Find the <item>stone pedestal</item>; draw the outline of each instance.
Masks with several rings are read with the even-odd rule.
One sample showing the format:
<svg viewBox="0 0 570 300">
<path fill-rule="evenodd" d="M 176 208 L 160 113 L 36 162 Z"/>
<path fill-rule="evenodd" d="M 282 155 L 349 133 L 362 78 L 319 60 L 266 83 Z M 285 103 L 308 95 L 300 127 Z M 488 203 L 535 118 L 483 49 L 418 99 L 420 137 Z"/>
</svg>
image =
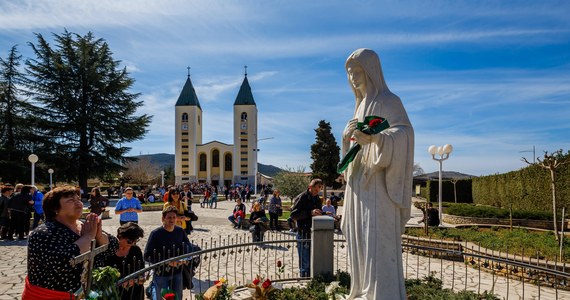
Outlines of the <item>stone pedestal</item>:
<svg viewBox="0 0 570 300">
<path fill-rule="evenodd" d="M 314 277 L 318 275 L 333 274 L 334 250 L 333 252 L 334 234 L 334 219 L 327 216 L 312 217 L 312 230 L 311 253 L 311 277 Z"/>
</svg>

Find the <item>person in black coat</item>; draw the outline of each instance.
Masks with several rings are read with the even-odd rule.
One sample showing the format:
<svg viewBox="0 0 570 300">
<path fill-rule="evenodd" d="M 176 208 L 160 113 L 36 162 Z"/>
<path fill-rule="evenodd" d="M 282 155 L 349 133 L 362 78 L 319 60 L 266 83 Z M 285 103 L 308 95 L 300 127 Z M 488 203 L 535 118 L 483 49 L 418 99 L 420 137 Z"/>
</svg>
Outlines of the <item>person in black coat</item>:
<svg viewBox="0 0 570 300">
<path fill-rule="evenodd" d="M 13 236 L 8 237 L 8 233 L 11 227 L 9 215 L 9 208 L 11 199 L 14 189 L 14 187 L 10 185 L 6 185 L 1 187 L 0 204 L 0 239 L 13 239 Z"/>
<path fill-rule="evenodd" d="M 10 216 L 11 227 L 8 235 L 12 237 L 15 232 L 21 240 L 25 239 L 26 228 L 29 228 L 30 216 L 29 218 L 30 208 L 33 203 L 31 193 L 32 187 L 27 185 L 22 187 L 21 192 L 14 195 L 12 198 L 8 207 L 9 208 Z"/>
<path fill-rule="evenodd" d="M 119 247 L 114 255 L 107 257 L 105 265 L 113 267 L 119 270 L 121 279 L 145 267 L 145 264 L 142 251 L 136 244 L 144 235 L 143 229 L 133 222 L 129 222 L 120 226 L 117 231 L 117 236 L 119 244 Z M 138 279 L 134 279 L 124 283 L 122 286 L 118 287 L 119 294 L 122 300 L 140 300 L 144 299 L 144 276 L 140 276 Z"/>
<path fill-rule="evenodd" d="M 259 202 L 254 202 L 250 216 L 249 220 L 251 225 L 250 230 L 252 234 L 252 238 L 253 242 L 263 241 L 264 232 L 266 231 L 265 224 L 268 220 L 266 215 Z"/>
<path fill-rule="evenodd" d="M 312 179 L 307 190 L 294 198 L 291 214 L 291 218 L 297 222 L 297 240 L 311 239 L 312 217 L 315 216 L 322 216 L 322 201 L 319 194 L 323 186 L 323 183 L 321 179 Z M 310 241 L 298 242 L 299 267 L 300 277 L 310 277 Z"/>
</svg>

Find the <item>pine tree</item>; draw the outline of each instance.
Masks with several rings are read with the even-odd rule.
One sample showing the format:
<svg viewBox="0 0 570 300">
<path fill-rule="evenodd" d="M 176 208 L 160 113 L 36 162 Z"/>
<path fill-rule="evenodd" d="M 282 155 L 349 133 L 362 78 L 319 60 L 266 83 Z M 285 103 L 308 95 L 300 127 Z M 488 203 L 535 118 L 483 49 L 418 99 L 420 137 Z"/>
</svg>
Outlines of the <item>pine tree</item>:
<svg viewBox="0 0 570 300">
<path fill-rule="evenodd" d="M 44 136 L 52 142 L 49 151 L 53 156 L 53 160 L 58 160 L 59 172 L 68 175 L 68 179 L 77 179 L 81 188 L 86 189 L 88 178 L 102 176 L 106 173 L 120 170 L 122 163 L 129 160 L 123 156 L 131 149 L 124 144 L 143 138 L 151 118 L 147 115 L 135 116 L 136 109 L 143 103 L 135 101 L 140 94 L 128 92 L 134 82 L 127 72 L 125 68 L 119 69 L 120 61 L 114 60 L 108 45 L 103 39 L 96 39 L 91 32 L 83 36 L 66 31 L 62 35 L 53 34 L 55 41 L 53 48 L 41 34 L 36 34 L 37 44 L 29 43 L 36 58 L 26 60 L 28 79 L 25 83 L 31 97 L 43 107 L 42 114 L 38 116 L 40 127 L 45 129 Z"/>
<path fill-rule="evenodd" d="M 337 170 L 337 165 L 340 160 L 340 149 L 333 134 L 332 135 L 330 123 L 323 120 L 321 120 L 315 130 L 316 134 L 315 143 L 311 147 L 311 157 L 314 161 L 310 166 L 312 170 L 312 177 L 322 179 L 325 184 L 325 189 L 324 194 L 326 198 L 326 186 L 332 186 L 335 181 L 338 177 Z"/>
<path fill-rule="evenodd" d="M 18 88 L 24 80 L 24 76 L 19 69 L 22 57 L 17 50 L 17 46 L 13 46 L 10 51 L 6 59 L 0 58 L 0 177 L 6 182 L 10 182 L 23 181 L 30 178 L 28 176 L 29 171 L 27 157 L 33 150 L 33 129 L 32 112 L 36 109 L 27 101 L 22 99 L 22 91 Z"/>
</svg>

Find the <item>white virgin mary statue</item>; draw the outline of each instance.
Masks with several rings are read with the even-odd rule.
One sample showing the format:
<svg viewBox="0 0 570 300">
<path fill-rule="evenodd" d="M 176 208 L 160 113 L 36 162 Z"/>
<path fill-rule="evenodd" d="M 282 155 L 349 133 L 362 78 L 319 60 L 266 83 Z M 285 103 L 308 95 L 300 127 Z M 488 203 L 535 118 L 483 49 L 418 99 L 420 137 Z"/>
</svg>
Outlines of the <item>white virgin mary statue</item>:
<svg viewBox="0 0 570 300">
<path fill-rule="evenodd" d="M 401 237 L 406 224 L 410 217 L 414 147 L 414 131 L 400 99 L 388 89 L 383 76 L 379 58 L 374 51 L 367 49 L 358 49 L 349 56 L 346 62 L 346 66 L 349 82 L 355 94 L 356 104 L 353 119 L 349 121 L 343 133 L 343 156 L 352 143 L 359 143 L 362 148 L 345 172 L 346 184 L 342 229 L 346 237 L 351 269 L 351 282 L 350 293 L 346 299 L 370 299 L 383 300 L 406 299 L 403 271 Z M 377 134 L 368 135 L 356 129 L 356 122 L 362 122 L 366 116 L 376 116 L 387 119 L 390 127 Z"/>
</svg>

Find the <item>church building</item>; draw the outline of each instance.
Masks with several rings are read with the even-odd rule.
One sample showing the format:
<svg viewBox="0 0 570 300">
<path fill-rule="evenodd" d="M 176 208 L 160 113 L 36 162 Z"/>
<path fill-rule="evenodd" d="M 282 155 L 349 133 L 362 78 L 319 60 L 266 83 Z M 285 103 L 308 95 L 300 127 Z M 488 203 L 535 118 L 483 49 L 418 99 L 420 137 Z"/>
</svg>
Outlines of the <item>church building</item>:
<svg viewBox="0 0 570 300">
<path fill-rule="evenodd" d="M 224 185 L 229 186 L 236 183 L 253 185 L 257 155 L 256 149 L 257 133 L 257 109 L 247 77 L 247 71 L 233 105 L 233 144 L 228 144 L 218 141 L 203 142 L 203 112 L 189 75 L 175 105 L 175 184 L 190 182 L 208 183 L 218 186 Z"/>
</svg>

